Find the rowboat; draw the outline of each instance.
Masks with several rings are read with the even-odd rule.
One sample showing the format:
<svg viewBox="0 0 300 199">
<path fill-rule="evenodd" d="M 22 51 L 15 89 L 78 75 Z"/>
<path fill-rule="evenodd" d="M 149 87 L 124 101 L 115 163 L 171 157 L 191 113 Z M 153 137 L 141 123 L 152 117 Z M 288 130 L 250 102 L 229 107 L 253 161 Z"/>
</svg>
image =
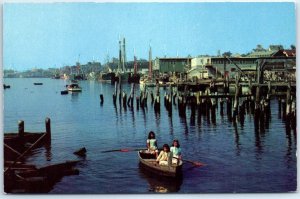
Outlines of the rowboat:
<svg viewBox="0 0 300 199">
<path fill-rule="evenodd" d="M 162 176 L 171 177 L 177 177 L 181 176 L 182 172 L 182 162 L 180 159 L 179 164 L 161 165 L 160 166 L 158 162 L 156 162 L 155 154 L 152 154 L 150 153 L 146 150 L 141 150 L 139 151 L 138 152 L 139 159 L 140 161 L 140 165 L 147 170 L 151 172 Z"/>
</svg>

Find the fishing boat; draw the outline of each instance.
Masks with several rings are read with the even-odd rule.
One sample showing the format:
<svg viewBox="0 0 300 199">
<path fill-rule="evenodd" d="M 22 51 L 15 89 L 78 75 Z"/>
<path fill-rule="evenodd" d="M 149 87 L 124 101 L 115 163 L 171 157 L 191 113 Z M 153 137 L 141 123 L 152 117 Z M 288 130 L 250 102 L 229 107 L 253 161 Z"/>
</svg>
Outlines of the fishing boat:
<svg viewBox="0 0 300 199">
<path fill-rule="evenodd" d="M 82 90 L 82 89 L 77 83 L 73 83 L 67 86 L 67 90 L 73 92 L 81 92 Z"/>
<path fill-rule="evenodd" d="M 137 152 L 139 153 L 138 154 L 141 166 L 142 166 L 146 169 L 151 172 L 162 176 L 171 177 L 177 177 L 181 176 L 182 172 L 182 165 L 183 165 L 181 160 L 180 159 L 179 164 L 163 165 L 158 165 L 160 164 L 156 162 L 155 154 L 152 154 L 150 153 L 146 150 L 141 150 Z"/>
</svg>

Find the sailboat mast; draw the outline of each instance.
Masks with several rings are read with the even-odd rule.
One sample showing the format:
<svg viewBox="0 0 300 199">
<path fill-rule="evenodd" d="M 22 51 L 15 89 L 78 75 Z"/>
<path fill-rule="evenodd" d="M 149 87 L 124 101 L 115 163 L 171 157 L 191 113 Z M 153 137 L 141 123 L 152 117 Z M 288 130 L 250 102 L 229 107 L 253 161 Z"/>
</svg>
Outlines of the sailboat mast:
<svg viewBox="0 0 300 199">
<path fill-rule="evenodd" d="M 123 50 L 122 56 L 123 54 L 122 59 L 123 57 L 122 61 L 123 71 L 124 73 L 126 69 L 125 70 L 126 56 L 125 42 L 125 38 L 123 38 L 123 43 L 122 48 L 123 46 L 122 50 Z"/>
<path fill-rule="evenodd" d="M 118 72 L 122 71 L 121 70 L 122 57 L 121 46 L 121 40 L 119 40 L 119 57 L 118 68 Z"/>
<path fill-rule="evenodd" d="M 134 73 L 135 77 L 137 73 L 137 59 L 135 55 L 134 56 Z"/>
<path fill-rule="evenodd" d="M 149 77 L 148 77 L 151 81 L 152 79 L 152 52 L 151 47 L 150 45 L 149 56 Z"/>
</svg>

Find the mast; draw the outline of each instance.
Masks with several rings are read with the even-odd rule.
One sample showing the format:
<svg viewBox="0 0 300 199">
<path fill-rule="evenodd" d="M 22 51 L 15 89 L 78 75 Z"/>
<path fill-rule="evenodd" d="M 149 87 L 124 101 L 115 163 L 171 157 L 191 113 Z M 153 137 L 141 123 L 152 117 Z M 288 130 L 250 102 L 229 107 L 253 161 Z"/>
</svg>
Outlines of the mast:
<svg viewBox="0 0 300 199">
<path fill-rule="evenodd" d="M 124 73 L 126 69 L 125 70 L 126 59 L 126 55 L 125 42 L 125 38 L 123 38 L 122 51 L 122 66 L 123 68 L 122 69 Z"/>
<path fill-rule="evenodd" d="M 137 60 L 135 55 L 134 58 L 134 76 L 138 75 L 137 74 L 137 73 L 138 67 L 137 69 L 138 65 L 137 67 Z"/>
<path fill-rule="evenodd" d="M 118 72 L 122 71 L 121 70 L 122 57 L 121 46 L 121 41 L 119 38 L 119 57 L 118 68 Z"/>
<path fill-rule="evenodd" d="M 152 80 L 152 52 L 151 47 L 150 45 L 149 54 L 149 74 L 148 77 L 149 75 L 148 79 Z"/>
</svg>

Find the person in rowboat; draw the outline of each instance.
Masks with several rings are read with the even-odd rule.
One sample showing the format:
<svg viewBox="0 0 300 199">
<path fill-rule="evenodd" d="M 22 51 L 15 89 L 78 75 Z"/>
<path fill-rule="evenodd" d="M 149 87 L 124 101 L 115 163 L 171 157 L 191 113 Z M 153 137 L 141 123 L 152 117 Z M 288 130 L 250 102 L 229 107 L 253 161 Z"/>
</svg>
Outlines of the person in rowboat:
<svg viewBox="0 0 300 199">
<path fill-rule="evenodd" d="M 172 158 L 173 156 L 171 150 L 170 152 L 170 148 L 168 144 L 164 144 L 163 146 L 163 150 L 160 153 L 156 160 L 159 164 L 160 165 L 168 165 L 172 164 Z"/>
<path fill-rule="evenodd" d="M 181 150 L 179 142 L 176 138 L 174 141 L 173 139 L 173 143 L 170 149 L 170 150 L 173 154 L 173 157 L 176 157 L 172 159 L 172 163 L 177 164 L 179 164 L 179 160 L 181 159 Z"/>
<path fill-rule="evenodd" d="M 152 131 L 150 131 L 148 135 L 147 144 L 147 148 L 150 153 L 155 153 L 157 159 L 158 156 L 158 152 L 157 143 L 155 136 L 155 133 Z"/>
</svg>

